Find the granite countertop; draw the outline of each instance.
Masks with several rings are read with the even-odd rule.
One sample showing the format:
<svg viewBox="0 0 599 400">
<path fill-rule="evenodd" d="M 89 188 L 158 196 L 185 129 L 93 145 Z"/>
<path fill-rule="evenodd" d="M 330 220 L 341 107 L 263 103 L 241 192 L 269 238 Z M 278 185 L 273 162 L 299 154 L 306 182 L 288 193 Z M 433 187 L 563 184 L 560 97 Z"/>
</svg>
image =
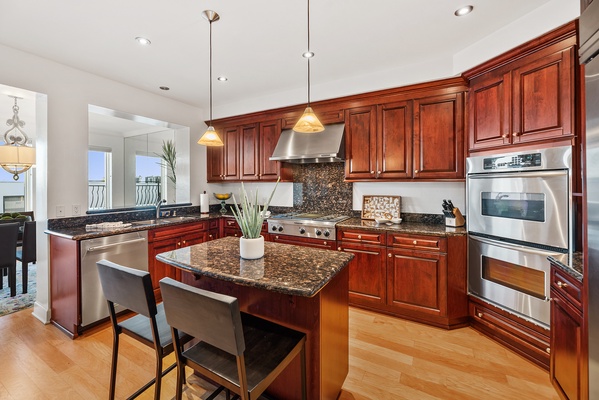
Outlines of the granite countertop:
<svg viewBox="0 0 599 400">
<path fill-rule="evenodd" d="M 365 229 L 370 231 L 415 234 L 441 236 L 462 236 L 467 234 L 467 229 L 464 227 L 459 227 L 455 228 L 446 226 L 442 224 L 425 223 L 407 222 L 403 222 L 399 224 L 378 224 L 372 220 L 363 220 L 359 218 L 351 218 L 344 221 L 337 223 L 336 228 L 354 228 Z"/>
<path fill-rule="evenodd" d="M 563 254 L 555 256 L 549 256 L 548 259 L 551 263 L 559 268 L 568 274 L 581 282 L 583 281 L 583 256 L 582 252 L 573 252 L 571 261 L 569 254 Z"/>
<path fill-rule="evenodd" d="M 271 242 L 265 242 L 265 254 L 263 258 L 256 260 L 244 260 L 239 258 L 239 238 L 231 237 L 227 237 L 159 254 L 155 257 L 160 261 L 193 273 L 256 288 L 292 295 L 307 297 L 312 297 L 323 287 L 340 271 L 345 267 L 354 256 L 350 253 L 283 244 Z"/>
<path fill-rule="evenodd" d="M 108 236 L 125 233 L 145 230 L 168 226 L 172 226 L 221 218 L 222 214 L 218 213 L 204 214 L 188 215 L 177 217 L 168 217 L 159 219 L 154 223 L 149 222 L 144 224 L 141 222 L 154 220 L 132 221 L 123 221 L 123 223 L 132 223 L 132 225 L 127 227 L 111 230 L 91 231 L 87 231 L 85 226 L 80 226 L 49 229 L 44 232 L 47 234 L 58 236 L 74 240 L 82 240 Z"/>
</svg>

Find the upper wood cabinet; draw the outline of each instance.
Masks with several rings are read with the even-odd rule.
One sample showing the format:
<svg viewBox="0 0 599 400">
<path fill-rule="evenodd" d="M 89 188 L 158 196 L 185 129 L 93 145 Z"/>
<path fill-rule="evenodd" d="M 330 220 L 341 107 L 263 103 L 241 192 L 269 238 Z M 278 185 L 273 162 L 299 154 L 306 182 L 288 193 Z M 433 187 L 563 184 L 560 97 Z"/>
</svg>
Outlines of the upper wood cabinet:
<svg viewBox="0 0 599 400">
<path fill-rule="evenodd" d="M 444 94 L 435 95 L 432 91 L 426 97 L 346 110 L 345 124 L 346 144 L 346 181 L 386 179 L 392 180 L 413 179 L 463 179 L 465 151 L 464 146 L 464 91 L 453 92 L 444 90 Z"/>
<path fill-rule="evenodd" d="M 290 180 L 291 173 L 278 162 L 269 160 L 281 134 L 281 120 L 276 120 L 221 128 L 217 129 L 225 145 L 221 147 L 209 147 L 207 153 L 207 172 L 208 182 L 229 181 L 256 181 L 260 180 L 275 181 L 280 176 L 283 181 Z"/>
<path fill-rule="evenodd" d="M 575 136 L 575 97 L 576 67 L 575 47 L 576 39 L 573 24 L 561 28 L 542 38 L 537 39 L 465 73 L 470 78 L 469 117 L 469 152 L 489 149 L 520 146 L 525 144 L 570 139 Z"/>
</svg>

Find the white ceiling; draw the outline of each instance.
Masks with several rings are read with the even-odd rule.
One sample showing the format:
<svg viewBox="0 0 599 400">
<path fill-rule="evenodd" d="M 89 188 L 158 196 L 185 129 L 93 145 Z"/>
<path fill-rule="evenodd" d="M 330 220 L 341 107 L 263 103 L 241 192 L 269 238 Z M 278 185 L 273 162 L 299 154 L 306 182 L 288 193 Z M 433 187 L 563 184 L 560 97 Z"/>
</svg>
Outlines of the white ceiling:
<svg viewBox="0 0 599 400">
<path fill-rule="evenodd" d="M 201 108 L 208 107 L 208 58 L 209 24 L 201 15 L 203 10 L 212 9 L 221 14 L 221 20 L 213 24 L 214 77 L 225 75 L 230 78 L 227 83 L 214 82 L 214 102 L 231 103 L 306 87 L 306 60 L 300 56 L 306 49 L 306 0 L 124 0 L 50 0 L 0 0 L 0 43 L 30 53 Z M 437 59 L 441 55 L 451 56 L 550 0 L 362 0 L 311 0 L 311 49 L 317 54 L 312 63 L 312 86 L 349 77 L 367 75 Z M 474 12 L 466 17 L 456 18 L 453 13 L 458 7 L 468 3 L 474 5 Z M 143 48 L 133 39 L 137 36 L 148 37 L 153 43 Z M 170 86 L 170 91 L 161 91 L 158 86 Z"/>
</svg>

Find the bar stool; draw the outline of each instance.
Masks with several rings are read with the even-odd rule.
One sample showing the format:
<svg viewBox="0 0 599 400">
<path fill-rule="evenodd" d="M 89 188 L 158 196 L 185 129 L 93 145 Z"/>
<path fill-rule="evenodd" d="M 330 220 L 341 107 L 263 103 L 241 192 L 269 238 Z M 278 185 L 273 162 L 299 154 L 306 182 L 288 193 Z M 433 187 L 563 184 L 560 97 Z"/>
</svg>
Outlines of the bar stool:
<svg viewBox="0 0 599 400">
<path fill-rule="evenodd" d="M 155 400 L 160 399 L 162 377 L 176 367 L 176 362 L 162 372 L 162 359 L 173 351 L 173 343 L 170 328 L 167 324 L 162 303 L 156 304 L 149 272 L 134 269 L 119 265 L 106 260 L 96 262 L 104 294 L 107 299 L 110 317 L 113 329 L 113 343 L 109 399 L 113 400 L 115 396 L 116 377 L 119 342 L 119 335 L 123 333 L 155 349 L 156 357 L 156 376 L 127 399 L 135 398 L 155 383 Z M 119 323 L 116 316 L 115 303 L 139 314 Z M 181 343 L 185 343 L 192 338 L 181 331 L 177 339 Z"/>
<path fill-rule="evenodd" d="M 177 386 L 176 399 L 181 400 L 186 366 L 240 396 L 242 400 L 257 399 L 294 358 L 299 354 L 301 363 L 301 381 L 302 399 L 306 399 L 306 385 L 305 334 L 248 314 L 240 312 L 238 302 L 236 298 L 192 287 L 169 278 L 163 278 L 160 283 L 167 321 L 171 327 L 177 363 Z M 201 341 L 183 351 L 178 336 L 181 329 Z M 213 399 L 220 389 L 206 399 Z"/>
<path fill-rule="evenodd" d="M 36 263 L 36 222 L 34 221 L 24 222 L 23 231 L 22 247 L 16 249 L 16 259 L 21 261 L 22 269 L 22 280 L 23 294 L 27 293 L 28 283 L 28 263 Z"/>
</svg>

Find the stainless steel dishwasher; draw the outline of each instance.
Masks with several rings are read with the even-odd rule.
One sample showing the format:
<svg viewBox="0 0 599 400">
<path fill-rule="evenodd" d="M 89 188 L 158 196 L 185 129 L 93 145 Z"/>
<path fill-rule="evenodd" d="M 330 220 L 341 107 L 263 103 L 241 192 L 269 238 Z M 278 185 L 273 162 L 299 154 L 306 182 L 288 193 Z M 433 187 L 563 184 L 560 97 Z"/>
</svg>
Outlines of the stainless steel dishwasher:
<svg viewBox="0 0 599 400">
<path fill-rule="evenodd" d="M 85 327 L 109 316 L 107 303 L 103 293 L 97 269 L 96 262 L 103 259 L 132 268 L 148 271 L 148 248 L 147 231 L 134 232 L 85 240 L 80 243 L 81 259 L 81 327 Z M 123 310 L 117 308 L 117 312 Z"/>
</svg>

